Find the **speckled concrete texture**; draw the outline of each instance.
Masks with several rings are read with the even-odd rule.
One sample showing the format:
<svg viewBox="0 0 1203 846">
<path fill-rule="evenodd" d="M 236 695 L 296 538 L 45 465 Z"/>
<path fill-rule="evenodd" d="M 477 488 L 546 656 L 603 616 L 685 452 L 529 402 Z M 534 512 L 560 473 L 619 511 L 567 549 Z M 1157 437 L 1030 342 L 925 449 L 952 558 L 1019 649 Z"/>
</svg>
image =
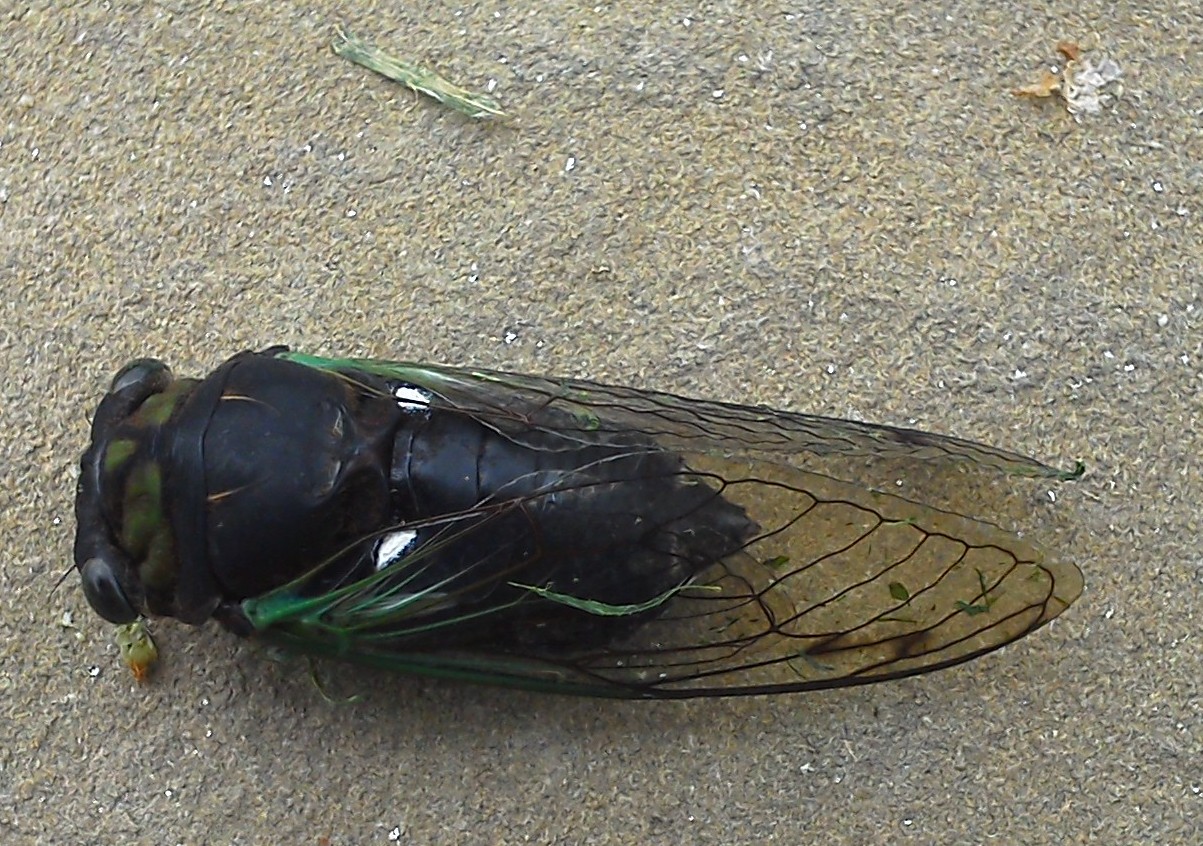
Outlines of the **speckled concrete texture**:
<svg viewBox="0 0 1203 846">
<path fill-rule="evenodd" d="M 978 2 L 743 4 L 345 2 L 333 4 L 224 2 L 18 3 L 0 11 L 0 504 L 0 842 L 7 844 L 895 844 L 1203 843 L 1202 467 L 1203 433 L 1203 15 L 1196 4 L 1087 2 L 1067 7 Z M 207 371 L 233 352 L 273 342 L 317 352 L 416 358 L 595 378 L 933 429 L 1090 467 L 1083 481 L 1031 499 L 1030 524 L 1063 524 L 1056 540 L 1087 574 L 1087 593 L 1061 620 L 1018 645 L 963 668 L 899 683 L 813 696 L 656 704 L 579 701 L 322 668 L 331 696 L 363 698 L 331 705 L 300 664 L 280 661 L 213 628 L 155 627 L 166 661 L 153 684 L 136 688 L 73 577 L 54 588 L 70 561 L 73 488 L 90 412 L 117 365 L 153 353 L 183 372 Z M 335 57 L 329 47 L 336 23 L 473 88 L 494 84 L 510 120 L 478 124 Z M 1059 38 L 1121 63 L 1125 92 L 1113 109 L 1076 121 L 1058 103 L 1020 100 L 1009 93 L 1058 61 Z"/>
</svg>

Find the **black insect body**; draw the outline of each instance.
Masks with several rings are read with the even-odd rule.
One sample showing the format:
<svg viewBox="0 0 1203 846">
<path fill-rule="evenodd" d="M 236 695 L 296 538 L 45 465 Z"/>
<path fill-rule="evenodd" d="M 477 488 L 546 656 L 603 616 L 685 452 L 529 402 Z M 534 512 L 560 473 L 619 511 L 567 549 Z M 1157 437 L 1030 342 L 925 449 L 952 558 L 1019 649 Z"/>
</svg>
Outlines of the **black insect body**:
<svg viewBox="0 0 1203 846">
<path fill-rule="evenodd" d="M 1076 477 L 989 447 L 917 432 L 585 383 L 394 362 L 322 359 L 278 349 L 235 356 L 203 380 L 174 379 L 163 363 L 143 359 L 122 369 L 98 409 L 78 488 L 76 558 L 90 604 L 107 620 L 130 625 L 144 612 L 198 624 L 214 617 L 231 630 L 306 651 L 404 671 L 583 695 L 659 698 L 804 690 L 895 678 L 960 663 L 1022 636 L 1056 616 L 1081 592 L 1081 575 L 1073 565 L 1048 563 L 1038 549 L 993 526 L 809 471 L 809 456 L 885 457 L 983 465 L 1023 476 Z"/>
</svg>

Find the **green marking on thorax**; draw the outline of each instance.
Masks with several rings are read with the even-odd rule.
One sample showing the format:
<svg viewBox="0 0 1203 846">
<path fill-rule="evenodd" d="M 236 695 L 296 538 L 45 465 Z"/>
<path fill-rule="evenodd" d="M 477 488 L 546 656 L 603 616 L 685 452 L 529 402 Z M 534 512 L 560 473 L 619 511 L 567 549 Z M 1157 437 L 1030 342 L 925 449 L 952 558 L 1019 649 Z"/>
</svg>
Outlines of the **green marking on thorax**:
<svg viewBox="0 0 1203 846">
<path fill-rule="evenodd" d="M 122 510 L 121 542 L 123 547 L 138 564 L 140 579 L 149 589 L 168 590 L 175 581 L 177 567 L 173 534 L 164 512 L 162 500 L 162 473 L 158 463 L 147 461 L 132 470 L 127 478 Z"/>
<path fill-rule="evenodd" d="M 149 460 L 131 471 L 126 481 L 125 493 L 122 510 L 122 546 L 137 558 L 144 554 L 163 519 L 162 502 L 162 482 L 161 471 L 157 463 Z"/>
<path fill-rule="evenodd" d="M 138 446 L 138 442 L 132 439 L 121 438 L 110 441 L 106 447 L 104 456 L 103 471 L 106 475 L 118 471 L 134 453 Z"/>
<path fill-rule="evenodd" d="M 176 410 L 179 404 L 190 395 L 196 384 L 195 380 L 182 379 L 172 383 L 162 392 L 151 396 L 144 402 L 135 414 L 136 419 L 150 425 L 161 426 L 169 420 Z"/>
</svg>

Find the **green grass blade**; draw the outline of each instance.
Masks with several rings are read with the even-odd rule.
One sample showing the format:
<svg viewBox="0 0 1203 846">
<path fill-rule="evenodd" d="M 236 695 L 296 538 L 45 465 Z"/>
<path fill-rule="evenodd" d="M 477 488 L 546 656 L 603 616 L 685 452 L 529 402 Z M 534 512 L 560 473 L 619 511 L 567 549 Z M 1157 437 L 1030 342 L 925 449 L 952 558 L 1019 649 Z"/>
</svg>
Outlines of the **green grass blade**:
<svg viewBox="0 0 1203 846">
<path fill-rule="evenodd" d="M 369 69 L 389 79 L 400 83 L 472 118 L 503 117 L 504 113 L 495 99 L 485 94 L 469 91 L 452 83 L 425 67 L 394 57 L 339 28 L 332 48 L 337 55 Z"/>
</svg>

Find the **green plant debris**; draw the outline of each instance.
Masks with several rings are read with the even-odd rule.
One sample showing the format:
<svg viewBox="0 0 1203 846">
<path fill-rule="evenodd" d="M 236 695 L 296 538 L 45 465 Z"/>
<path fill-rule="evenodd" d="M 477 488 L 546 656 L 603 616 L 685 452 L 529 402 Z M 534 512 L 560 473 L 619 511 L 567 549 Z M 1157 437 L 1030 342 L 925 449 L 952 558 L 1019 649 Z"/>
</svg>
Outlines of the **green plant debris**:
<svg viewBox="0 0 1203 846">
<path fill-rule="evenodd" d="M 989 611 L 994 601 L 988 594 L 985 576 L 980 570 L 977 571 L 981 591 L 977 598 L 981 601 L 980 602 L 970 603 L 963 600 L 956 601 L 955 605 L 957 609 L 971 616 L 976 616 Z"/>
<path fill-rule="evenodd" d="M 905 606 L 909 605 L 912 597 L 910 591 L 903 583 L 895 581 L 888 584 L 888 588 L 891 598 Z M 880 616 L 881 622 L 893 622 L 902 623 L 910 625 L 918 625 L 918 621 L 914 618 L 897 616 Z"/>
<path fill-rule="evenodd" d="M 598 616 L 631 616 L 648 611 L 661 605 L 684 590 L 692 589 L 705 590 L 716 589 L 717 586 L 683 584 L 672 588 L 642 603 L 618 605 L 573 596 L 541 587 L 510 582 L 510 586 L 529 591 L 543 598 Z"/>
<path fill-rule="evenodd" d="M 389 79 L 400 83 L 472 118 L 501 117 L 505 115 L 496 100 L 486 94 L 468 91 L 452 83 L 425 67 L 399 59 L 338 28 L 336 32 L 337 38 L 332 47 L 335 54 L 373 71 Z"/>
<path fill-rule="evenodd" d="M 159 655 L 154 641 L 144 621 L 140 619 L 132 623 L 118 626 L 115 635 L 115 640 L 123 660 L 130 669 L 136 681 L 140 683 L 147 681 L 157 665 Z"/>
</svg>

